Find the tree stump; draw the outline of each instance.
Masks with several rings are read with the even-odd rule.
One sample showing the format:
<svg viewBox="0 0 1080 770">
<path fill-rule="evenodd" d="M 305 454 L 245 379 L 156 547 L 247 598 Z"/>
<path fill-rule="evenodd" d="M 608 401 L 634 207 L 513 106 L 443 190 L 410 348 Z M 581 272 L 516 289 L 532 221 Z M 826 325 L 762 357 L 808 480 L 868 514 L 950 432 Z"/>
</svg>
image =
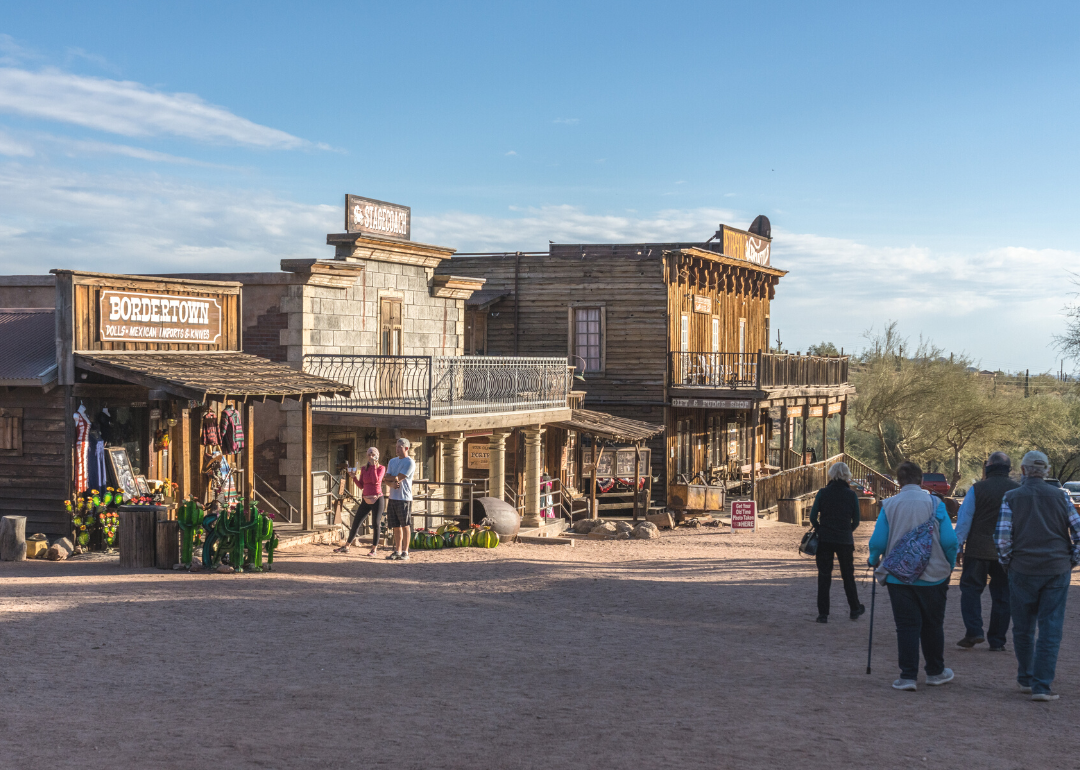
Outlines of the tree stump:
<svg viewBox="0 0 1080 770">
<path fill-rule="evenodd" d="M 156 530 L 155 565 L 160 569 L 171 569 L 180 561 L 179 546 L 179 522 L 174 520 L 157 521 Z"/>
<path fill-rule="evenodd" d="M 27 548 L 25 533 L 27 520 L 25 516 L 5 516 L 0 519 L 0 560 L 9 561 L 25 561 Z"/>
<path fill-rule="evenodd" d="M 138 511 L 134 510 L 121 510 L 119 514 L 120 520 L 118 538 L 120 566 L 124 568 L 146 568 L 155 566 L 155 548 L 157 517 L 157 510 Z"/>
</svg>

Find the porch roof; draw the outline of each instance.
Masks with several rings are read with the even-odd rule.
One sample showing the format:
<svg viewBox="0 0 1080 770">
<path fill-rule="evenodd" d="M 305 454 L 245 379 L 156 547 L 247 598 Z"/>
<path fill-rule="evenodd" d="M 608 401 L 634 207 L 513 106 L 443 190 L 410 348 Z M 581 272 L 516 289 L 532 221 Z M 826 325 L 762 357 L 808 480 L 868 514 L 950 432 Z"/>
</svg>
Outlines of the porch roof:
<svg viewBox="0 0 1080 770">
<path fill-rule="evenodd" d="M 549 423 L 550 426 L 588 434 L 611 441 L 631 443 L 641 442 L 663 431 L 664 426 L 616 416 L 606 413 L 582 409 L 573 409 L 570 420 Z"/>
<path fill-rule="evenodd" d="M 299 399 L 304 396 L 324 396 L 347 395 L 352 392 L 352 386 L 322 377 L 306 373 L 254 355 L 233 351 L 218 352 L 148 351 L 130 352 L 83 352 L 75 354 L 76 367 L 150 388 L 160 389 L 179 397 L 199 401 L 249 398 L 266 400 Z"/>
<path fill-rule="evenodd" d="M 9 308 L 0 310 L 0 385 L 13 386 L 44 386 L 55 380 L 57 376 L 54 309 L 50 308 L 44 309 Z"/>
</svg>

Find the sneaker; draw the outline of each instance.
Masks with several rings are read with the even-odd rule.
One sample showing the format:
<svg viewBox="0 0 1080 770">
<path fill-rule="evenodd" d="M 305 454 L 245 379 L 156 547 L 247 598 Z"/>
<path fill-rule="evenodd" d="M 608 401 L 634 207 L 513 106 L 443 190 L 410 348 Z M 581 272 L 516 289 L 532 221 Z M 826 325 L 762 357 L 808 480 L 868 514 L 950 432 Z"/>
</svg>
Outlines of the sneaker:
<svg viewBox="0 0 1080 770">
<path fill-rule="evenodd" d="M 819 615 L 816 620 L 816 622 L 821 623 L 827 623 L 828 621 L 828 616 L 826 615 Z"/>
<path fill-rule="evenodd" d="M 410 556 L 408 552 L 403 552 L 398 555 L 398 560 L 410 560 Z"/>
<path fill-rule="evenodd" d="M 926 684 L 929 686 L 937 686 L 942 685 L 953 680 L 955 675 L 951 669 L 945 668 L 941 674 L 932 676 L 927 675 Z"/>
<path fill-rule="evenodd" d="M 995 652 L 1002 652 L 1006 651 L 1005 645 L 999 646 L 990 646 L 988 651 Z"/>
<path fill-rule="evenodd" d="M 1060 695 L 1049 692 L 1045 692 L 1043 693 L 1033 693 L 1031 696 L 1031 700 L 1037 702 L 1046 702 L 1058 700 Z"/>
<path fill-rule="evenodd" d="M 976 645 L 984 642 L 986 638 L 979 636 L 975 637 L 971 636 L 966 636 L 955 644 L 960 648 L 970 649 Z"/>
<path fill-rule="evenodd" d="M 1019 691 L 1024 694 L 1032 694 L 1032 686 L 1025 686 L 1018 683 Z"/>
<path fill-rule="evenodd" d="M 866 610 L 864 605 L 860 604 L 857 610 L 851 611 L 850 616 L 850 620 L 856 620 L 864 614 Z"/>
<path fill-rule="evenodd" d="M 906 691 L 917 691 L 917 682 L 913 679 L 905 679 L 901 678 L 894 681 L 892 685 L 894 689 Z"/>
<path fill-rule="evenodd" d="M 387 560 L 398 560 L 400 559 L 400 555 L 397 551 L 393 552 L 389 555 L 384 558 Z"/>
</svg>

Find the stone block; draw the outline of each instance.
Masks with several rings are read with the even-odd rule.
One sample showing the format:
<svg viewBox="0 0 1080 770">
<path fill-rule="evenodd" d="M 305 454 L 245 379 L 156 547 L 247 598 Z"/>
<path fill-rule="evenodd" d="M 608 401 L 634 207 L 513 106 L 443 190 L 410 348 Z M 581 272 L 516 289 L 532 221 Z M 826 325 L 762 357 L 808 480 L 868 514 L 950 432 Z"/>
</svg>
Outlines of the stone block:
<svg viewBox="0 0 1080 770">
<path fill-rule="evenodd" d="M 283 329 L 279 331 L 279 344 L 283 346 L 299 346 L 303 344 L 303 332 L 299 329 Z"/>
<path fill-rule="evenodd" d="M 300 458 L 292 459 L 283 459 L 278 460 L 279 470 L 279 475 L 284 476 L 290 476 L 294 475 L 298 477 L 302 475 L 302 461 Z"/>
<path fill-rule="evenodd" d="M 283 427 L 278 430 L 278 441 L 283 444 L 298 443 L 302 440 L 302 427 Z"/>
</svg>

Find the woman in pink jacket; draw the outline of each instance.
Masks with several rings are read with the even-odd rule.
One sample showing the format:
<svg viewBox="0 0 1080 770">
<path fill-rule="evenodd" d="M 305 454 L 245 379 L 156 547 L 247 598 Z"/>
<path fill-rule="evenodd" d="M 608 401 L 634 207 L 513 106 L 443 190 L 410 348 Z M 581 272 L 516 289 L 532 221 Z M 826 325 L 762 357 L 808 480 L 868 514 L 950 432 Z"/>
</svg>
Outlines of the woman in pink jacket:
<svg viewBox="0 0 1080 770">
<path fill-rule="evenodd" d="M 373 536 L 371 549 L 367 555 L 372 556 L 377 554 L 380 531 L 385 505 L 385 498 L 382 491 L 382 484 L 386 469 L 385 466 L 379 464 L 379 450 L 371 446 L 367 451 L 368 462 L 356 473 L 351 474 L 354 482 L 361 490 L 362 502 L 354 515 L 350 532 L 345 544 L 335 551 L 341 553 L 348 553 L 350 545 L 354 543 L 359 526 L 371 515 Z"/>
</svg>

